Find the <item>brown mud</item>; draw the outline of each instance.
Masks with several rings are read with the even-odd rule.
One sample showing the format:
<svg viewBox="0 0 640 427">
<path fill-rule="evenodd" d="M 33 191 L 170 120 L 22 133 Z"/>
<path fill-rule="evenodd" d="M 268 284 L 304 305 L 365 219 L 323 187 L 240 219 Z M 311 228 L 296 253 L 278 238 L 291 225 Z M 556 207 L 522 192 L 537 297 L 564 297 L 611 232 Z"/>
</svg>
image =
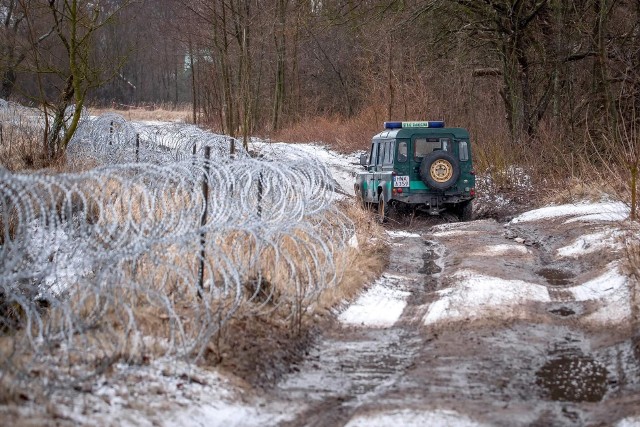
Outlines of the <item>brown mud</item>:
<svg viewBox="0 0 640 427">
<path fill-rule="evenodd" d="M 580 236 L 602 230 L 603 225 L 580 223 L 565 224 L 563 219 L 511 224 L 485 219 L 466 223 L 437 225 L 443 220 L 424 218 L 404 219 L 387 224 L 389 229 L 414 233 L 413 237 L 393 237 L 389 266 L 385 275 L 403 276 L 402 286 L 411 292 L 400 320 L 388 328 L 346 326 L 337 323 L 320 337 L 304 359 L 269 392 L 273 397 L 304 408 L 286 426 L 342 426 L 360 417 L 406 410 L 423 411 L 450 410 L 481 425 L 530 426 L 552 426 L 612 425 L 627 417 L 640 417 L 640 351 L 628 323 L 600 324 L 585 319 L 599 307 L 599 301 L 575 301 L 566 290 L 603 274 L 611 262 L 622 257 L 616 251 L 585 254 L 575 257 L 558 257 L 556 250 L 573 242 Z M 477 272 L 481 275 L 541 285 L 547 288 L 551 300 L 528 302 L 514 309 L 494 310 L 480 316 L 425 326 L 424 318 L 430 305 L 440 297 L 438 291 L 456 285 L 452 275 L 461 270 Z M 491 247 L 501 247 L 499 255 L 490 251 Z"/>
</svg>

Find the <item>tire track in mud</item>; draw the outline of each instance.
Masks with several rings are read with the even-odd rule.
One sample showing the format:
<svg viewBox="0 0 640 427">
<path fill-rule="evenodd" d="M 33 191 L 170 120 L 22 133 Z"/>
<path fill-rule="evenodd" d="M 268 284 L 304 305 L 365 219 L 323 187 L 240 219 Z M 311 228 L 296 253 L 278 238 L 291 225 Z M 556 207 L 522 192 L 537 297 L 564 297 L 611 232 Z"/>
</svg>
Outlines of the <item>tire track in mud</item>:
<svg viewBox="0 0 640 427">
<path fill-rule="evenodd" d="M 410 289 L 409 303 L 396 323 L 389 327 L 349 326 L 341 325 L 325 334 L 301 366 L 297 374 L 290 376 L 278 385 L 277 392 L 281 399 L 306 403 L 307 408 L 292 421 L 279 425 L 286 426 L 308 426 L 319 427 L 344 425 L 363 404 L 374 404 L 378 397 L 395 388 L 398 381 L 413 364 L 415 356 L 426 340 L 416 324 L 416 313 L 426 302 L 426 295 L 433 290 L 434 283 L 430 274 L 438 268 L 434 263 L 435 254 L 430 245 L 419 235 L 393 237 L 389 266 L 383 275 L 389 279 L 401 279 L 403 289 Z"/>
<path fill-rule="evenodd" d="M 624 399 L 639 402 L 640 380 L 637 354 L 634 358 L 634 344 L 627 331 L 587 325 L 580 320 L 597 302 L 579 301 L 567 287 L 580 285 L 597 275 L 616 256 L 611 254 L 597 254 L 593 257 L 567 259 L 556 256 L 557 247 L 567 244 L 586 231 L 579 226 L 563 226 L 562 222 L 510 227 L 491 221 L 478 221 L 472 223 L 440 227 L 444 232 L 434 234 L 435 239 L 446 247 L 445 270 L 439 288 L 453 288 L 446 277 L 461 271 L 475 271 L 499 282 L 507 280 L 513 286 L 546 286 L 550 300 L 520 304 L 514 311 L 490 312 L 486 315 L 432 325 L 431 330 L 437 338 L 422 349 L 415 368 L 406 373 L 409 379 L 399 387 L 404 392 L 385 396 L 391 407 L 413 405 L 424 408 L 424 401 L 432 402 L 431 408 L 446 408 L 491 425 L 560 425 L 611 424 L 610 413 L 616 413 L 616 419 L 624 415 L 638 415 L 633 405 Z M 488 249 L 499 250 L 491 256 Z M 516 240 L 517 246 L 508 240 Z"/>
<path fill-rule="evenodd" d="M 392 238 L 391 260 L 385 276 L 410 293 L 405 310 L 392 327 L 338 326 L 326 333 L 299 367 L 299 372 L 280 383 L 275 391 L 279 399 L 298 404 L 303 401 L 306 408 L 285 426 L 339 426 L 369 417 L 406 411 L 425 415 L 445 410 L 479 425 L 547 426 L 610 425 L 616 420 L 640 414 L 640 348 L 627 332 L 584 325 L 581 319 L 594 310 L 592 301 L 578 301 L 568 287 L 582 284 L 610 260 L 600 254 L 578 259 L 556 257 L 556 250 L 586 231 L 547 223 L 512 226 L 484 220 L 467 223 L 442 225 L 434 230 L 427 226 L 418 227 Z M 430 307 L 457 285 L 456 272 L 471 270 L 491 278 L 547 288 L 549 300 L 525 302 L 482 316 L 424 325 Z"/>
</svg>

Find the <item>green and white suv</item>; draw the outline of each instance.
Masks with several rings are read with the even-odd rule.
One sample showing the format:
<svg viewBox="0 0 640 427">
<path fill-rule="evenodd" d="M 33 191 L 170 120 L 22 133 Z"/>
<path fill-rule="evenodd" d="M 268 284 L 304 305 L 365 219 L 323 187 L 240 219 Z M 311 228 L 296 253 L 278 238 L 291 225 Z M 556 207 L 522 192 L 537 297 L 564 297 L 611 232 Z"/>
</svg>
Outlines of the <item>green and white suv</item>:
<svg viewBox="0 0 640 427">
<path fill-rule="evenodd" d="M 385 130 L 373 137 L 370 153 L 361 155 L 360 164 L 367 170 L 357 173 L 354 189 L 356 195 L 362 202 L 377 204 L 380 221 L 386 221 L 390 206 L 408 206 L 436 215 L 451 211 L 463 221 L 471 219 L 472 213 L 472 201 L 475 195 L 475 174 L 473 170 L 470 139 L 468 131 L 462 128 L 447 128 L 442 121 L 426 121 L 424 122 L 385 122 Z"/>
</svg>

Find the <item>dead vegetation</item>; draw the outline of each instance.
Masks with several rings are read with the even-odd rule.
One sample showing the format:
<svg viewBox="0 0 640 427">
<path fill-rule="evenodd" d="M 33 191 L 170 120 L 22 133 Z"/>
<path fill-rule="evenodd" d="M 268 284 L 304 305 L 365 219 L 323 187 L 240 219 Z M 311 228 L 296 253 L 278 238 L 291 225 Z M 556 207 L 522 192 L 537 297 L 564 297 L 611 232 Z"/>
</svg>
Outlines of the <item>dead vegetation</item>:
<svg viewBox="0 0 640 427">
<path fill-rule="evenodd" d="M 255 386 L 272 386 L 278 378 L 289 370 L 291 365 L 303 357 L 317 332 L 334 321 L 332 314 L 346 302 L 355 298 L 366 284 L 370 283 L 381 274 L 388 262 L 388 247 L 384 238 L 384 230 L 375 220 L 372 214 L 352 204 L 343 203 L 344 210 L 355 225 L 355 238 L 352 246 L 345 248 L 345 256 L 341 258 L 343 273 L 335 285 L 322 292 L 304 308 L 305 315 L 299 328 L 292 325 L 289 312 L 277 309 L 259 314 L 248 312 L 243 309 L 222 329 L 216 339 L 216 353 L 212 361 Z"/>
<path fill-rule="evenodd" d="M 379 132 L 384 117 L 373 106 L 358 115 L 349 119 L 339 116 L 321 116 L 309 118 L 292 125 L 269 136 L 273 140 L 292 143 L 307 142 L 320 142 L 341 153 L 351 153 L 355 151 L 368 149 L 372 136 Z"/>
<path fill-rule="evenodd" d="M 259 234 L 243 226 L 242 217 L 236 228 L 213 221 L 201 234 L 174 234 L 178 228 L 200 223 L 196 208 L 202 205 L 197 185 L 188 179 L 171 181 L 171 171 L 156 170 L 169 183 L 154 187 L 161 179 L 149 171 L 143 174 L 117 167 L 111 173 L 108 168 L 81 175 L 67 175 L 63 183 L 45 175 L 20 176 L 19 194 L 30 194 L 25 199 L 12 194 L 7 204 L 27 203 L 38 208 L 23 210 L 16 230 L 9 215 L 5 225 L 15 231 L 5 235 L 4 250 L 33 247 L 32 261 L 42 258 L 41 266 L 56 265 L 67 257 L 86 259 L 90 264 L 66 279 L 62 291 L 45 290 L 47 306 L 33 307 L 33 297 L 22 292 L 29 288 L 44 292 L 48 271 L 21 271 L 27 281 L 11 288 L 2 301 L 5 325 L 1 355 L 7 371 L 20 373 L 15 377 L 5 376 L 3 394 L 7 400 L 18 390 L 36 400 L 52 385 L 77 387 L 78 382 L 89 381 L 119 362 L 138 364 L 162 357 L 177 357 L 208 364 L 243 364 L 252 359 L 240 350 L 254 352 L 267 361 L 264 349 L 276 342 L 284 353 L 303 347 L 305 336 L 337 303 L 351 297 L 384 266 L 384 241 L 370 239 L 381 232 L 367 215 L 355 207 L 324 207 L 314 193 L 311 201 L 293 200 L 293 193 L 286 193 L 292 209 L 299 203 L 315 203 L 311 212 L 279 229 L 268 229 Z M 29 227 L 33 223 L 69 234 L 65 249 L 46 242 L 49 237 Z M 211 212 L 220 222 L 225 197 L 211 200 Z M 272 200 L 265 196 L 259 199 L 265 216 Z M 273 224 L 279 218 L 272 213 L 267 219 Z M 201 270 L 204 287 L 197 288 Z M 345 243 L 358 240 L 359 249 Z M 313 180 L 307 167 L 304 178 Z M 186 206 L 194 206 L 192 214 Z"/>
<path fill-rule="evenodd" d="M 176 106 L 168 104 L 152 104 L 136 106 L 130 106 L 117 104 L 111 107 L 103 107 L 97 106 L 88 108 L 88 114 L 97 116 L 109 113 L 115 113 L 123 116 L 129 121 L 151 121 L 174 122 L 193 123 L 192 113 L 190 105 L 185 104 Z"/>
<path fill-rule="evenodd" d="M 33 123 L 34 119 L 25 114 L 21 114 L 12 109 L 6 108 L 0 108 L 0 166 L 4 167 L 12 171 L 41 169 L 50 166 L 51 162 L 42 144 L 43 138 L 41 130 Z"/>
</svg>

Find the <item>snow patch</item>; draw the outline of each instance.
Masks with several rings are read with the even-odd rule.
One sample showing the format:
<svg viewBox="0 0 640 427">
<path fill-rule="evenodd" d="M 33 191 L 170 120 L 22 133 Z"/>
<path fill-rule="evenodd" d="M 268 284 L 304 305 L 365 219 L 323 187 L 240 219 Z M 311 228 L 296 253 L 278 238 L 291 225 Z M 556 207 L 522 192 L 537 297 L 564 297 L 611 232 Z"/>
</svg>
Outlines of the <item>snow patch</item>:
<svg viewBox="0 0 640 427">
<path fill-rule="evenodd" d="M 585 218 L 590 218 L 590 220 L 611 221 L 619 221 L 626 218 L 629 212 L 629 208 L 623 202 L 602 202 L 600 203 L 591 203 L 569 204 L 546 207 L 526 212 L 511 220 L 511 224 L 534 221 L 545 219 L 550 219 L 568 216 L 578 216 L 572 220 L 585 220 Z"/>
<path fill-rule="evenodd" d="M 443 321 L 450 321 L 484 317 L 488 313 L 497 313 L 505 317 L 519 317 L 522 306 L 528 302 L 550 302 L 548 289 L 544 286 L 519 280 L 509 280 L 482 275 L 470 270 L 462 270 L 454 273 L 453 278 L 460 280 L 451 288 L 437 291 L 440 299 L 431 304 L 423 320 L 426 325 L 430 325 Z"/>
<path fill-rule="evenodd" d="M 621 210 L 618 212 L 607 212 L 584 215 L 574 218 L 572 218 L 564 222 L 565 224 L 577 222 L 618 222 L 623 221 L 627 219 L 629 215 L 629 209 L 625 210 Z"/>
<path fill-rule="evenodd" d="M 480 233 L 479 231 L 475 230 L 458 230 L 452 229 L 454 230 L 438 231 L 431 234 L 435 237 L 454 237 L 472 235 L 476 235 Z"/>
<path fill-rule="evenodd" d="M 348 244 L 348 246 L 355 249 L 359 249 L 359 243 L 356 234 L 352 234 L 354 235 L 349 239 Z"/>
<path fill-rule="evenodd" d="M 622 234 L 619 230 L 610 230 L 581 236 L 571 244 L 557 249 L 557 255 L 561 257 L 579 257 L 579 256 L 603 250 L 616 250 L 621 249 L 621 245 L 618 239 Z"/>
<path fill-rule="evenodd" d="M 181 413 L 177 413 L 169 420 L 162 424 L 165 426 L 188 427 L 224 427 L 235 427 L 277 425 L 282 422 L 291 420 L 294 415 L 274 414 L 270 414 L 256 408 L 239 404 L 222 404 L 222 402 L 217 402 L 214 404 L 205 404 L 197 406 L 193 406 Z"/>
<path fill-rule="evenodd" d="M 400 280 L 407 279 L 401 276 L 387 276 L 378 280 L 357 299 L 355 303 L 350 306 L 343 312 L 338 317 L 341 322 L 348 325 L 375 327 L 389 327 L 394 325 L 400 317 L 407 303 L 406 300 L 410 293 L 403 288 L 399 283 Z"/>
<path fill-rule="evenodd" d="M 387 234 L 391 237 L 397 238 L 406 237 L 421 237 L 420 234 L 415 233 L 411 233 L 403 231 L 398 231 L 386 230 Z"/>
<path fill-rule="evenodd" d="M 530 254 L 528 248 L 523 245 L 507 244 L 500 244 L 496 245 L 490 245 L 485 247 L 480 251 L 474 253 L 469 255 L 478 256 L 486 255 L 489 256 L 502 256 L 508 254 L 512 255 L 515 253 L 526 255 Z"/>
<path fill-rule="evenodd" d="M 359 163 L 359 153 L 352 153 L 348 155 L 344 155 L 331 150 L 327 147 L 315 144 L 293 144 L 270 142 L 254 139 L 251 143 L 254 150 L 267 158 L 280 159 L 288 153 L 298 153 L 302 152 L 314 157 L 327 166 L 336 184 L 336 189 L 351 196 L 355 195 L 354 190 L 355 176 L 357 171 L 362 169 Z"/>
<path fill-rule="evenodd" d="M 443 410 L 423 411 L 407 409 L 403 409 L 372 414 L 362 415 L 354 417 L 347 423 L 345 427 L 384 427 L 393 426 L 414 427 L 430 426 L 453 427 L 474 427 L 482 425 L 459 413 L 451 410 Z"/>
<path fill-rule="evenodd" d="M 615 425 L 615 427 L 640 427 L 640 416 L 631 416 L 633 417 L 628 417 L 618 421 Z"/>
<path fill-rule="evenodd" d="M 605 298 L 611 294 L 619 291 L 626 286 L 628 279 L 627 277 L 620 274 L 616 265 L 613 265 L 607 272 L 600 276 L 581 285 L 566 289 L 572 293 L 577 301 L 595 300 Z"/>
<path fill-rule="evenodd" d="M 581 285 L 566 289 L 573 294 L 576 301 L 597 301 L 598 307 L 595 311 L 584 318 L 587 323 L 610 324 L 626 323 L 632 317 L 631 297 L 630 284 L 628 278 L 620 273 L 615 262 L 606 273 Z"/>
<path fill-rule="evenodd" d="M 79 280 L 91 272 L 90 261 L 79 252 L 77 245 L 71 244 L 73 237 L 68 234 L 65 225 L 59 226 L 52 229 L 34 221 L 28 227 L 25 238 L 28 242 L 26 246 L 32 259 L 42 261 L 35 264 L 32 276 L 41 278 L 39 286 L 41 296 L 57 298 Z M 43 260 L 50 260 L 55 262 L 44 263 Z"/>
</svg>

